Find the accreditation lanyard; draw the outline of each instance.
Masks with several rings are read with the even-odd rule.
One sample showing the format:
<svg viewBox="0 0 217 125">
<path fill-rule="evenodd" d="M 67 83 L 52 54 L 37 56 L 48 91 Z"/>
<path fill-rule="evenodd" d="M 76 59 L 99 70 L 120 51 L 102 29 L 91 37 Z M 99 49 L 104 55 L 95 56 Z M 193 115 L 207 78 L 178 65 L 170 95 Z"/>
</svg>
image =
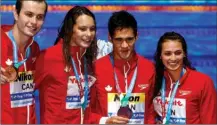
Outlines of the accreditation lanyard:
<svg viewBox="0 0 217 125">
<path fill-rule="evenodd" d="M 8 35 L 12 42 L 13 48 L 13 58 L 14 62 L 13 63 L 14 67 L 18 69 L 21 65 L 25 63 L 25 61 L 29 58 L 31 50 L 30 46 L 27 47 L 25 55 L 25 59 L 23 59 L 23 60 L 19 62 L 18 59 L 18 50 L 15 39 L 13 35 L 12 31 L 11 29 L 8 33 Z"/>
<path fill-rule="evenodd" d="M 166 109 L 165 111 L 166 102 L 165 95 L 166 88 L 165 85 L 166 87 L 165 83 L 166 84 L 165 80 L 166 82 L 165 78 L 163 78 L 161 91 L 162 105 L 161 104 L 162 108 L 162 114 L 163 124 L 169 124 L 169 122 L 171 115 L 171 110 L 173 102 L 174 99 L 177 91 L 180 80 L 182 77 L 184 73 L 184 67 L 183 70 L 181 72 L 179 80 L 175 83 L 175 85 L 174 90 L 172 87 L 171 89 L 171 93 L 172 93 L 170 98 L 169 100 L 167 112 L 165 114 Z"/>
<path fill-rule="evenodd" d="M 73 70 L 75 74 L 76 78 L 77 82 L 78 81 L 77 85 L 78 85 L 80 95 L 80 99 L 81 99 L 83 95 L 84 97 L 84 101 L 82 105 L 82 107 L 83 111 L 84 111 L 87 105 L 88 97 L 89 88 L 88 85 L 88 75 L 87 62 L 85 56 L 84 58 L 84 71 L 85 75 L 84 82 L 85 82 L 84 91 L 82 88 L 81 80 L 78 74 L 78 73 L 74 59 L 72 57 L 71 59 L 73 67 Z"/>
<path fill-rule="evenodd" d="M 135 69 L 133 76 L 131 80 L 130 85 L 125 96 L 126 97 L 123 97 L 119 84 L 117 75 L 115 71 L 114 64 L 114 59 L 112 55 L 110 53 L 110 60 L 112 64 L 114 71 L 114 75 L 116 87 L 116 89 L 118 92 L 118 93 L 121 97 L 120 96 L 121 104 L 122 107 L 127 106 L 129 101 L 128 100 L 131 95 L 133 89 L 136 81 L 137 73 L 137 66 Z"/>
</svg>

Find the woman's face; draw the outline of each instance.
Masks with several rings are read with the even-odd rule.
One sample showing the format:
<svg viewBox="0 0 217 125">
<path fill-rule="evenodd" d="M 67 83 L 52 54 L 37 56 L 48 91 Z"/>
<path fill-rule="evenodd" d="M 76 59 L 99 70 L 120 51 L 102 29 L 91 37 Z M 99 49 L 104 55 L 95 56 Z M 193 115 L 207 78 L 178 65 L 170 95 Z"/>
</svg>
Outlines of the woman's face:
<svg viewBox="0 0 217 125">
<path fill-rule="evenodd" d="M 163 42 L 162 47 L 161 55 L 160 59 L 161 58 L 164 65 L 167 70 L 172 71 L 176 71 L 181 68 L 182 68 L 183 64 L 183 59 L 185 56 L 185 54 L 183 50 L 181 42 L 178 41 L 180 40 L 171 40 L 167 39 Z"/>
<path fill-rule="evenodd" d="M 76 20 L 76 23 L 73 28 L 73 32 L 71 41 L 71 45 L 74 46 L 79 46 L 83 48 L 88 48 L 93 40 L 94 40 L 96 33 L 96 27 L 94 21 L 94 20 L 91 16 L 83 14 L 84 15 L 80 15 Z"/>
</svg>

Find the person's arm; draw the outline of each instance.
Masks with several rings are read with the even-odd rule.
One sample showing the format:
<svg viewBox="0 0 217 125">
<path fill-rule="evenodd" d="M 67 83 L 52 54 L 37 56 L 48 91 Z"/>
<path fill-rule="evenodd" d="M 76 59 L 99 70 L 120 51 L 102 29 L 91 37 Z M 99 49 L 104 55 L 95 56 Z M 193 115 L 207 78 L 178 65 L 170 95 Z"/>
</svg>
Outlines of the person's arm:
<svg viewBox="0 0 217 125">
<path fill-rule="evenodd" d="M 36 58 L 35 65 L 34 80 L 35 86 L 35 90 L 38 89 L 41 83 L 46 76 L 45 70 L 46 72 L 46 65 L 45 67 L 46 63 L 45 65 L 46 62 L 44 58 L 44 53 L 42 53 Z"/>
<path fill-rule="evenodd" d="M 8 51 L 5 40 L 4 41 L 3 37 L 1 37 L 1 44 L 2 42 L 1 47 L 1 53 L 0 60 L 1 58 L 0 62 L 1 60 L 0 66 L 1 70 L 0 75 L 0 84 L 4 84 L 9 83 L 10 80 L 9 79 L 5 74 L 7 73 L 6 68 L 6 62 L 5 62 L 8 58 L 7 54 L 8 52 Z M 1 28 L 1 32 L 5 32 L 2 30 Z"/>
<path fill-rule="evenodd" d="M 102 116 L 94 112 L 95 111 L 97 107 L 96 106 L 96 100 L 97 102 L 96 98 L 97 100 L 96 95 L 96 91 L 95 84 L 96 84 L 95 82 L 93 86 L 91 86 L 90 91 L 90 98 L 89 96 L 90 102 L 88 106 L 85 111 L 84 118 L 84 124 L 99 124 L 100 119 Z"/>
<path fill-rule="evenodd" d="M 157 122 L 155 120 L 157 116 L 157 114 L 154 109 L 153 100 L 154 96 L 153 98 L 154 94 L 154 90 L 155 80 L 155 75 L 153 75 L 150 80 L 149 82 L 151 83 L 151 84 L 148 96 L 149 97 L 149 101 L 148 105 L 149 103 L 147 110 L 148 108 L 148 110 L 145 115 L 145 119 L 146 117 L 145 122 L 147 124 L 154 124 Z"/>
<path fill-rule="evenodd" d="M 84 124 L 127 124 L 129 121 L 129 119 L 117 116 L 107 117 L 109 116 L 104 116 L 100 114 L 96 113 L 99 107 L 97 107 L 97 103 L 101 103 L 100 102 L 97 98 L 98 97 L 97 94 L 97 89 L 96 84 L 97 86 L 97 80 L 96 83 L 91 87 L 90 92 L 90 102 L 88 107 L 86 108 L 84 116 Z"/>
<path fill-rule="evenodd" d="M 0 77 L 0 84 L 4 84 L 10 81 L 9 80 L 4 74 L 6 73 L 6 72 L 5 68 L 4 68 L 0 66 L 1 70 Z"/>
<path fill-rule="evenodd" d="M 217 124 L 217 112 L 216 114 L 217 108 L 216 95 L 216 91 L 212 80 L 209 77 L 206 81 L 206 82 L 203 87 L 203 89 L 201 93 L 200 108 L 200 117 L 202 124 Z"/>
<path fill-rule="evenodd" d="M 99 40 L 101 39 L 97 40 L 97 48 L 98 46 L 97 59 L 98 59 L 102 57 L 107 55 L 112 52 L 113 48 L 113 44 L 111 42 L 107 42 L 104 40 Z"/>
</svg>

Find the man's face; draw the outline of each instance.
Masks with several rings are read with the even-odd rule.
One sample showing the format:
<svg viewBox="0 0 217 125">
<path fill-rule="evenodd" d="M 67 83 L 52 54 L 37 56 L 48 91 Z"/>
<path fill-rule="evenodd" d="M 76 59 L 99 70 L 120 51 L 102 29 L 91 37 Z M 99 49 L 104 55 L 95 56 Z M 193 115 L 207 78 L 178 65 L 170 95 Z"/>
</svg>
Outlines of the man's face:
<svg viewBox="0 0 217 125">
<path fill-rule="evenodd" d="M 20 12 L 18 16 L 17 12 L 14 12 L 14 16 L 16 23 L 15 21 L 15 25 L 17 25 L 18 29 L 23 35 L 31 37 L 38 33 L 40 30 L 44 21 L 44 20 L 46 5 L 44 2 L 28 1 L 23 1 L 22 3 L 22 7 Z"/>
<path fill-rule="evenodd" d="M 128 60 L 132 57 L 134 49 L 134 45 L 137 39 L 137 36 L 134 36 L 134 33 L 132 28 L 123 28 L 121 29 L 119 28 L 115 30 L 113 37 L 109 36 L 110 41 L 112 41 L 113 45 L 114 58 L 117 59 L 121 59 Z"/>
</svg>

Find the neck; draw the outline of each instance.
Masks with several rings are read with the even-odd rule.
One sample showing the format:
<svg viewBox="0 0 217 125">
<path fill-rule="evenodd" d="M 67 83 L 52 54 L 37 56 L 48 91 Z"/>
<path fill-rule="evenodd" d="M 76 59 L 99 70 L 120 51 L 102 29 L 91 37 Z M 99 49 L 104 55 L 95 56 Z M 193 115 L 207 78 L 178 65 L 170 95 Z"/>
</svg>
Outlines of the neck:
<svg viewBox="0 0 217 125">
<path fill-rule="evenodd" d="M 182 67 L 180 67 L 180 68 L 174 71 L 168 71 L 168 72 L 171 77 L 173 82 L 175 82 L 179 80 L 180 79 L 180 75 L 182 71 Z"/>
<path fill-rule="evenodd" d="M 77 46 L 72 40 L 70 43 L 70 46 L 75 47 Z"/>
<path fill-rule="evenodd" d="M 82 57 L 84 56 L 85 53 L 86 53 L 86 49 L 76 45 L 77 45 L 71 42 L 71 44 L 70 45 L 72 48 L 71 48 L 71 52 L 73 52 L 74 53 L 75 52 L 76 56 L 77 56 L 76 52 L 79 52 L 79 55 L 78 56 L 79 56 L 80 59 Z M 77 51 L 75 52 L 75 51 Z"/>
<path fill-rule="evenodd" d="M 25 50 L 24 49 L 27 44 L 30 38 L 31 40 L 31 37 L 25 35 L 21 32 L 19 30 L 16 24 L 15 24 L 12 30 L 12 35 L 13 33 L 14 38 L 19 49 L 19 50 L 23 51 L 21 50 Z"/>
</svg>

